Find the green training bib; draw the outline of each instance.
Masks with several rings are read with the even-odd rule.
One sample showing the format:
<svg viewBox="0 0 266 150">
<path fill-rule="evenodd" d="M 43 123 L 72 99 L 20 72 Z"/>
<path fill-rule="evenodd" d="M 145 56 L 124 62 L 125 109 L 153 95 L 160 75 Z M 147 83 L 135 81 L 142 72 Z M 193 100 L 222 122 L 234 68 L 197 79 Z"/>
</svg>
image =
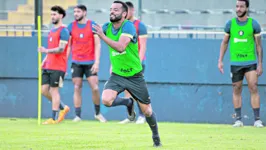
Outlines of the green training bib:
<svg viewBox="0 0 266 150">
<path fill-rule="evenodd" d="M 125 50 L 121 53 L 117 51 L 108 45 L 110 52 L 110 57 L 112 68 L 112 72 L 121 76 L 123 76 L 127 77 L 135 75 L 137 73 L 141 72 L 142 68 L 141 62 L 139 57 L 138 48 L 138 43 L 129 42 L 129 43 Z M 119 30 L 116 36 L 112 32 L 112 28 L 113 24 L 111 23 L 109 23 L 106 33 L 106 36 L 115 41 L 119 41 L 120 38 L 122 33 L 122 28 L 124 25 L 128 20 L 125 20 Z"/>
</svg>

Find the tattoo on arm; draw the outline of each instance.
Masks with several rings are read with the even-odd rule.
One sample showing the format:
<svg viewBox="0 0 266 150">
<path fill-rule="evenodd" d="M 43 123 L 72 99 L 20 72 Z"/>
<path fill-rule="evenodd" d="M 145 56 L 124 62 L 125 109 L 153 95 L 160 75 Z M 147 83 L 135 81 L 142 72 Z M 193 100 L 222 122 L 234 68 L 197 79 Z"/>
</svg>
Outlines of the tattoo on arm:
<svg viewBox="0 0 266 150">
<path fill-rule="evenodd" d="M 66 47 L 67 43 L 63 42 L 60 42 L 59 47 L 52 49 L 49 50 L 49 53 L 62 53 L 60 52 L 64 51 L 65 47 Z"/>
</svg>

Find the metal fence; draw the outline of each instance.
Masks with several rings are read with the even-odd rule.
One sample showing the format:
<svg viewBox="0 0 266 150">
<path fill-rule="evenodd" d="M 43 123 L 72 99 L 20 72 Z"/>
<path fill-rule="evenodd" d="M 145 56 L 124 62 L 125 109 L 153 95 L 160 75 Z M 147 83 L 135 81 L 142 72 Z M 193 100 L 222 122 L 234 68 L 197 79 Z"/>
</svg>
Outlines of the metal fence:
<svg viewBox="0 0 266 150">
<path fill-rule="evenodd" d="M 152 30 L 148 31 L 148 34 L 149 38 L 167 38 L 171 39 L 174 38 L 179 39 L 177 38 L 198 39 L 221 39 L 224 37 L 224 33 L 222 27 L 213 27 L 193 26 L 178 26 L 172 27 L 174 26 L 170 26 L 167 28 L 162 28 L 158 30 Z M 28 37 L 37 36 L 37 32 L 38 31 L 34 30 L 34 25 L 0 25 L 0 36 L 3 37 Z M 42 36 L 48 36 L 49 30 L 47 26 L 43 26 L 42 31 Z M 266 32 L 263 31 L 261 34 L 262 35 L 262 39 L 266 39 Z"/>
</svg>

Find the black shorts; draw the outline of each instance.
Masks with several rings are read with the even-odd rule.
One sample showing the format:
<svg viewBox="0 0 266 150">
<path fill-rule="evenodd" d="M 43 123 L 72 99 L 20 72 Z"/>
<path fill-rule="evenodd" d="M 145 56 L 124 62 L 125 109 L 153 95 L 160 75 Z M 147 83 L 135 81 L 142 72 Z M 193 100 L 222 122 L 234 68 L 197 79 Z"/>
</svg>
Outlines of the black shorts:
<svg viewBox="0 0 266 150">
<path fill-rule="evenodd" d="M 72 78 L 77 78 L 75 77 L 82 78 L 83 78 L 84 74 L 86 77 L 87 78 L 91 76 L 97 76 L 97 73 L 93 74 L 92 75 L 91 69 L 93 65 L 94 64 L 86 65 L 82 65 L 74 63 L 72 63 L 71 70 L 72 74 Z"/>
<path fill-rule="evenodd" d="M 139 73 L 131 77 L 123 77 L 112 73 L 111 76 L 104 86 L 104 89 L 110 89 L 118 92 L 118 94 L 119 94 L 125 90 L 126 90 L 130 93 L 133 98 L 144 104 L 150 104 L 150 98 L 145 80 L 142 72 Z"/>
<path fill-rule="evenodd" d="M 257 69 L 257 64 L 253 64 L 251 65 L 241 66 L 237 66 L 231 65 L 231 75 L 232 81 L 233 83 L 238 82 L 243 80 L 246 72 L 253 71 Z"/>
<path fill-rule="evenodd" d="M 66 72 L 54 70 L 43 70 L 42 75 L 42 85 L 48 84 L 49 85 L 52 87 L 63 87 L 63 84 L 65 73 Z"/>
</svg>

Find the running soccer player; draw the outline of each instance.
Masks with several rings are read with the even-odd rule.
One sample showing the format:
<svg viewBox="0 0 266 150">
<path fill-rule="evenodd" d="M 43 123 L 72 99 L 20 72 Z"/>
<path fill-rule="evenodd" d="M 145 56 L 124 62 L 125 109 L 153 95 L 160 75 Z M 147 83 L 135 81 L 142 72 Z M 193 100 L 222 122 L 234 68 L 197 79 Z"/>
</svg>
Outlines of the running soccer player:
<svg viewBox="0 0 266 150">
<path fill-rule="evenodd" d="M 263 71 L 262 65 L 263 57 L 263 53 L 260 34 L 261 30 L 259 23 L 254 19 L 247 16 L 247 13 L 249 9 L 249 0 L 237 0 L 236 5 L 236 11 L 237 17 L 232 19 L 227 22 L 225 29 L 225 35 L 221 45 L 220 51 L 220 55 L 218 63 L 218 67 L 221 73 L 224 73 L 223 66 L 223 59 L 229 43 L 230 43 L 231 74 L 233 85 L 233 102 L 235 110 L 236 116 L 236 121 L 232 127 L 242 127 L 243 123 L 241 120 L 241 113 L 242 99 L 241 95 L 242 91 L 242 85 L 244 77 L 246 78 L 251 96 L 251 103 L 254 113 L 255 118 L 254 127 L 263 127 L 262 121 L 260 119 L 260 98 L 257 87 L 258 81 L 258 76 L 261 76 Z M 255 57 L 257 52 L 257 58 Z"/>
<path fill-rule="evenodd" d="M 100 39 L 96 33 L 95 35 L 91 25 L 97 25 L 94 21 L 86 19 L 87 9 L 85 5 L 77 5 L 74 10 L 75 21 L 68 25 L 68 29 L 71 35 L 71 41 L 69 45 L 68 56 L 71 48 L 72 54 L 72 79 L 74 86 L 74 101 L 75 111 L 76 117 L 72 120 L 75 122 L 81 121 L 81 110 L 82 96 L 81 98 L 82 86 L 83 76 L 85 75 L 88 82 L 91 88 L 92 92 L 92 98 L 94 105 L 95 109 L 95 113 L 94 117 L 101 122 L 107 122 L 100 112 L 100 95 L 98 85 L 98 78 L 97 73 L 99 69 L 100 57 L 100 47 L 101 49 Z"/>
<path fill-rule="evenodd" d="M 53 6 L 51 9 L 51 18 L 53 25 L 54 23 L 54 28 L 50 32 L 48 38 L 48 47 L 47 49 L 43 47 L 37 49 L 39 52 L 46 53 L 46 57 L 43 62 L 42 67 L 43 72 L 42 75 L 42 93 L 48 100 L 52 101 L 52 117 L 42 124 L 56 124 L 62 121 L 67 113 L 70 111 L 69 107 L 63 104 L 60 99 L 59 87 L 62 87 L 65 73 L 67 68 L 67 46 L 69 38 L 69 33 L 66 27 L 62 23 L 62 19 L 66 16 L 66 12 L 62 7 L 58 6 Z M 59 115 L 59 107 L 61 111 Z"/>
<path fill-rule="evenodd" d="M 134 12 L 135 12 L 133 3 L 128 1 L 129 2 L 125 2 L 127 5 L 129 10 L 128 11 L 127 19 L 133 22 L 134 26 L 135 26 L 138 38 L 138 42 L 139 56 L 142 63 L 142 68 L 143 68 L 142 72 L 144 73 L 145 69 L 145 62 L 144 64 L 146 49 L 147 37 L 148 37 L 147 33 L 147 29 L 144 23 L 139 20 L 137 20 L 134 16 Z M 136 124 L 144 124 L 146 121 L 145 117 L 142 112 L 139 105 L 137 103 L 138 107 L 138 110 L 139 114 L 138 118 L 136 122 Z M 122 121 L 118 123 L 123 124 L 124 124 L 132 122 L 127 118 Z M 125 91 L 125 97 L 127 97 L 127 98 L 131 97 L 130 93 L 127 91 Z"/>
<path fill-rule="evenodd" d="M 146 117 L 147 122 L 152 130 L 153 136 L 152 136 L 155 148 L 161 146 L 161 145 L 156 118 L 156 116 L 152 109 L 150 98 L 148 91 L 147 86 L 142 73 L 142 67 L 138 52 L 138 44 L 136 30 L 132 22 L 125 19 L 127 15 L 128 9 L 127 5 L 123 2 L 119 1 L 114 1 L 111 6 L 110 13 L 110 22 L 104 24 L 102 29 L 99 25 L 94 25 L 96 32 L 103 41 L 108 44 L 110 52 L 110 57 L 112 68 L 112 72 L 111 76 L 104 86 L 104 90 L 102 94 L 102 98 L 103 104 L 108 107 L 112 107 L 116 106 L 123 105 L 127 107 L 128 115 L 128 119 L 132 121 L 135 119 L 136 115 L 134 111 L 134 102 L 133 97 L 138 102 L 142 111 Z M 118 94 L 124 91 L 125 89 L 131 94 L 133 98 L 128 98 L 124 98 L 118 97 Z"/>
</svg>

